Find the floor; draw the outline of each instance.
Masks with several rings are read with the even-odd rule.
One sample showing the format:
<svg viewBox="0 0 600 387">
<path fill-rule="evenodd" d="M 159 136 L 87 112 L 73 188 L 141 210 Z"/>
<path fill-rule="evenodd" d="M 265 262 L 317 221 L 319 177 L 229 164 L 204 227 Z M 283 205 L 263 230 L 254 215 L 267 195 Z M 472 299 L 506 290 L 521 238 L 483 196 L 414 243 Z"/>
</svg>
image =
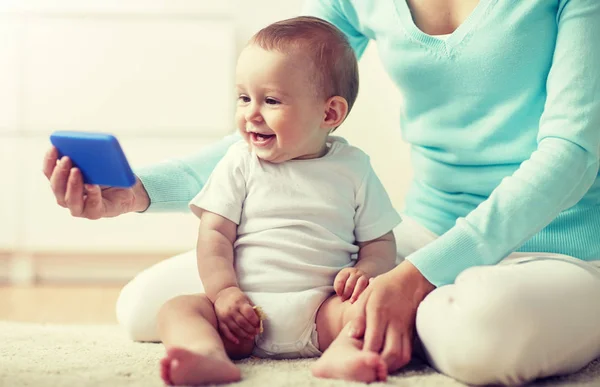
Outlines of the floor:
<svg viewBox="0 0 600 387">
<path fill-rule="evenodd" d="M 115 305 L 121 286 L 114 285 L 74 286 L 45 285 L 43 286 L 20 287 L 10 286 L 0 286 L 0 320 L 26 322 L 62 324 L 116 324 Z"/>
</svg>

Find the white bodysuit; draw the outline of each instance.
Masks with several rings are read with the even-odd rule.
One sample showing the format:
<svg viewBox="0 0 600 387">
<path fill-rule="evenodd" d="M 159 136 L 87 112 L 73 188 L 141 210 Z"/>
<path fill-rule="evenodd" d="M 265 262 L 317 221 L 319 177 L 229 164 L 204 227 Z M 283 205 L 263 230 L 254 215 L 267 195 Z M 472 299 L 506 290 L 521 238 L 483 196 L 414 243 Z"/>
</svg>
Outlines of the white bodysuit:
<svg viewBox="0 0 600 387">
<path fill-rule="evenodd" d="M 326 155 L 317 159 L 293 160 L 278 164 L 260 160 L 243 140 L 234 144 L 216 167 L 202 190 L 190 203 L 191 208 L 198 217 L 205 210 L 221 215 L 237 224 L 237 239 L 234 244 L 235 267 L 240 288 L 247 294 L 254 304 L 261 307 L 268 317 L 264 322 L 264 332 L 256 337 L 256 346 L 262 356 L 277 356 L 288 353 L 295 358 L 308 345 L 314 345 L 316 312 L 323 301 L 332 295 L 334 278 L 341 269 L 353 265 L 358 249 L 356 243 L 375 239 L 392 230 L 401 221 L 385 190 L 370 165 L 369 157 L 359 149 L 339 141 L 332 141 L 328 142 L 329 149 Z"/>
</svg>

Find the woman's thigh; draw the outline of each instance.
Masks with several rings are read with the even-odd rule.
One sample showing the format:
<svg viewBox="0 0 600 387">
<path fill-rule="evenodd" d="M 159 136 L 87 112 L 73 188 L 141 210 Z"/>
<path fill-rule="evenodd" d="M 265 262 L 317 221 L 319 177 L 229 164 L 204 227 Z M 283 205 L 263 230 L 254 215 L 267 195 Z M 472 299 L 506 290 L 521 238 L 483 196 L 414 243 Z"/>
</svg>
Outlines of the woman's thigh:
<svg viewBox="0 0 600 387">
<path fill-rule="evenodd" d="M 591 263 L 568 257 L 529 254 L 529 257 L 512 257 L 495 266 L 475 267 L 461 273 L 454 284 L 438 288 L 423 301 L 417 313 L 417 331 L 429 362 L 440 371 L 462 381 L 473 384 L 516 384 L 546 376 L 571 373 L 578 370 L 600 355 L 600 270 Z"/>
<path fill-rule="evenodd" d="M 119 296 L 116 307 L 117 318 L 119 323 L 132 339 L 138 341 L 159 341 L 156 325 L 156 318 L 159 310 L 165 302 L 177 296 L 190 294 L 203 293 L 204 289 L 200 280 L 197 268 L 196 252 L 194 250 L 160 262 L 148 268 L 140 273 L 123 288 Z"/>
</svg>

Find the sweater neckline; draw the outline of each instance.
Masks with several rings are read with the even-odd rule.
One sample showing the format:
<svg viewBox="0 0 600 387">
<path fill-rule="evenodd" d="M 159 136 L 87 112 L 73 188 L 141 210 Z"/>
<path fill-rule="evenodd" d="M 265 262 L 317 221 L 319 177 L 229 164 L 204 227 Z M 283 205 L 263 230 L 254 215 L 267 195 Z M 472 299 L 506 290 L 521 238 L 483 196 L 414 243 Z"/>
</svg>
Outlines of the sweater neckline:
<svg viewBox="0 0 600 387">
<path fill-rule="evenodd" d="M 464 21 L 451 33 L 447 35 L 444 39 L 425 33 L 415 24 L 409 7 L 406 0 L 394 0 L 396 8 L 404 28 L 408 35 L 415 40 L 433 49 L 445 52 L 449 55 L 451 50 L 459 45 L 481 19 L 488 9 L 497 0 L 480 0 L 479 2 Z"/>
</svg>

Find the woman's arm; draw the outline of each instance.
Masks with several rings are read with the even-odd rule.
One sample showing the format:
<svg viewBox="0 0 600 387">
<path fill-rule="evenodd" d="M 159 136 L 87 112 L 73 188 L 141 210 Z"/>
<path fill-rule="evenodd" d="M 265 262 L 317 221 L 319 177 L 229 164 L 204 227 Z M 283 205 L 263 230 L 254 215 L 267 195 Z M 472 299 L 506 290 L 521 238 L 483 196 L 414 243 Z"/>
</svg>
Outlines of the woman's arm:
<svg viewBox="0 0 600 387">
<path fill-rule="evenodd" d="M 461 271 L 472 266 L 496 263 L 548 224 L 562 211 L 578 202 L 587 191 L 598 175 L 600 143 L 600 46 L 592 43 L 600 40 L 600 2 L 593 0 L 561 0 L 557 17 L 558 34 L 552 68 L 547 80 L 547 102 L 540 124 L 537 149 L 512 176 L 506 178 L 493 192 L 491 196 L 465 218 L 458 220 L 456 226 L 436 240 L 413 254 L 393 270 L 375 278 L 358 300 L 366 315 L 366 330 L 362 319 L 355 320 L 353 336 L 364 337 L 364 349 L 381 353 L 391 371 L 401 368 L 410 360 L 416 312 L 421 300 L 437 286 L 452 283 Z"/>
<path fill-rule="evenodd" d="M 211 145 L 204 147 L 195 154 L 184 157 L 171 159 L 163 162 L 138 169 L 135 172 L 140 181 L 149 201 L 148 211 L 156 212 L 179 211 L 187 211 L 189 202 L 203 187 L 216 165 L 225 154 L 231 145 L 241 139 L 237 132 Z"/>
<path fill-rule="evenodd" d="M 308 0 L 303 3 L 302 15 L 318 17 L 331 23 L 345 34 L 356 54 L 357 58 L 360 58 L 364 52 L 369 40 L 360 30 L 359 26 L 360 24 L 357 15 L 351 2 L 347 0 Z"/>
<path fill-rule="evenodd" d="M 547 99 L 538 134 L 538 148 L 520 167 L 513 175 L 505 178 L 489 197 L 467 216 L 458 220 L 455 226 L 435 241 L 407 257 L 430 282 L 437 286 L 452 283 L 460 272 L 471 266 L 495 264 L 512 252 L 550 223 L 562 211 L 576 204 L 588 190 L 598 176 L 600 143 L 600 45 L 591 43 L 600 41 L 600 2 L 593 0 L 566 0 L 561 2 L 557 16 L 558 33 L 553 62 L 547 81 Z"/>
</svg>

